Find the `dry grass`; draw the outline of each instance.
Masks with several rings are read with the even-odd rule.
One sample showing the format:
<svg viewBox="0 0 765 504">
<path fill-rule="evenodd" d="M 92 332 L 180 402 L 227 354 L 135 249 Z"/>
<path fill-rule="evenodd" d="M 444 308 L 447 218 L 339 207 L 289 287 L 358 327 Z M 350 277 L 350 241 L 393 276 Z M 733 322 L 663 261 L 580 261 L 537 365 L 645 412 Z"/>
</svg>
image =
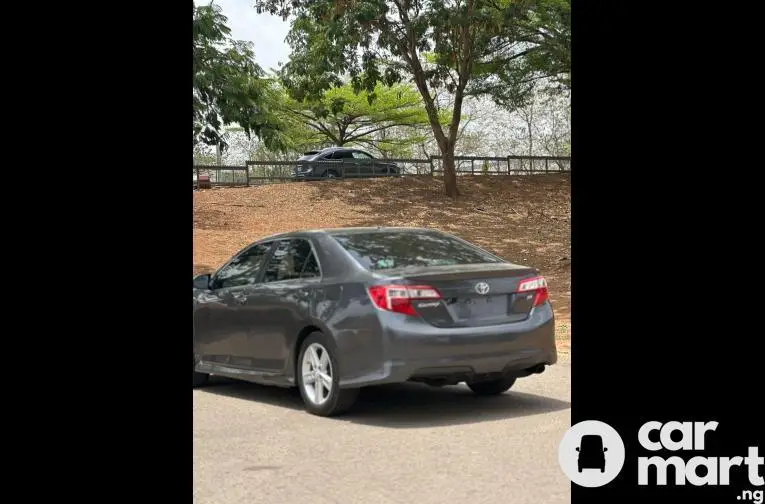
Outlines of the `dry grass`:
<svg viewBox="0 0 765 504">
<path fill-rule="evenodd" d="M 299 229 L 353 226 L 420 226 L 440 229 L 456 234 L 514 262 L 539 268 L 548 280 L 558 323 L 556 330 L 562 352 L 568 350 L 570 338 L 570 179 L 567 174 L 511 177 L 483 176 L 459 177 L 461 196 L 456 202 L 443 195 L 443 182 L 427 177 L 286 183 L 255 187 L 205 190 L 195 193 L 194 236 L 194 273 L 208 272 L 218 267 L 237 251 L 251 242 L 271 234 Z"/>
</svg>

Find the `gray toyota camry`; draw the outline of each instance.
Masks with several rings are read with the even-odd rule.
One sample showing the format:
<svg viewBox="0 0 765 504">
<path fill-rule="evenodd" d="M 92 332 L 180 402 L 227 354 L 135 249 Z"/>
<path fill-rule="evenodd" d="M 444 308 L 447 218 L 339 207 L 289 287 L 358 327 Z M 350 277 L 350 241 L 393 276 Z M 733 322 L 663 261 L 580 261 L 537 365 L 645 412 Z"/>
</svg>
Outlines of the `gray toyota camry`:
<svg viewBox="0 0 765 504">
<path fill-rule="evenodd" d="M 344 228 L 294 232 L 268 237 L 246 247 L 213 274 L 193 278 L 193 386 L 203 386 L 212 374 L 275 386 L 298 387 L 307 412 L 328 417 L 351 408 L 361 387 L 417 380 L 435 386 L 465 383 L 477 395 L 497 395 L 509 390 L 518 378 L 540 373 L 557 361 L 553 311 L 549 301 L 547 283 L 536 269 L 511 263 L 453 235 L 434 230 L 415 228 Z"/>
</svg>

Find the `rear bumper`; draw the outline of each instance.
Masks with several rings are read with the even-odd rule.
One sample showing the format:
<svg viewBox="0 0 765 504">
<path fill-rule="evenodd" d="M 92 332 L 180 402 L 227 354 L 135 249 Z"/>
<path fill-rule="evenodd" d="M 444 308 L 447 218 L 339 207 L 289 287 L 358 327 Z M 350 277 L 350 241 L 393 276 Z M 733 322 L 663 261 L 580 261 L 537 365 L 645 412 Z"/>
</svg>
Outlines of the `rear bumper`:
<svg viewBox="0 0 765 504">
<path fill-rule="evenodd" d="M 414 323 L 409 319 L 396 314 L 380 313 L 383 336 L 383 355 L 371 369 L 353 376 L 341 376 L 340 387 L 344 388 L 422 380 L 449 383 L 493 378 L 509 374 L 521 377 L 531 374 L 540 365 L 554 365 L 557 361 L 553 313 L 549 303 L 536 309 L 527 321 L 497 326 L 449 329 L 438 329 L 422 322 Z"/>
</svg>

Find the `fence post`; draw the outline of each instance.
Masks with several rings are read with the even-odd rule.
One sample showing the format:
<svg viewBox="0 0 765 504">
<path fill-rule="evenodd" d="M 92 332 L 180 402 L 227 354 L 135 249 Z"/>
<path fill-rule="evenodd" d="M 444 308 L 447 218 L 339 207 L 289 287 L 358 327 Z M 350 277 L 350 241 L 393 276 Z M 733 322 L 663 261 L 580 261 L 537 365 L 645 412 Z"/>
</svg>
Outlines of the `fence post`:
<svg viewBox="0 0 765 504">
<path fill-rule="evenodd" d="M 545 160 L 545 172 L 546 174 L 549 173 L 548 163 L 548 159 L 546 157 Z"/>
<path fill-rule="evenodd" d="M 473 176 L 475 175 L 474 170 L 474 159 L 471 159 L 471 175 Z"/>
<path fill-rule="evenodd" d="M 507 163 L 508 175 L 511 175 L 510 158 L 510 156 L 508 156 L 507 159 Z"/>
<path fill-rule="evenodd" d="M 433 177 L 434 175 L 434 169 L 433 156 L 429 154 L 430 173 L 430 176 Z"/>
<path fill-rule="evenodd" d="M 198 164 L 196 167 L 197 180 L 196 178 L 197 186 L 197 190 L 200 190 L 200 168 Z"/>
<path fill-rule="evenodd" d="M 249 167 L 246 163 L 244 166 L 244 171 L 246 184 L 246 188 L 250 186 L 249 181 Z"/>
</svg>

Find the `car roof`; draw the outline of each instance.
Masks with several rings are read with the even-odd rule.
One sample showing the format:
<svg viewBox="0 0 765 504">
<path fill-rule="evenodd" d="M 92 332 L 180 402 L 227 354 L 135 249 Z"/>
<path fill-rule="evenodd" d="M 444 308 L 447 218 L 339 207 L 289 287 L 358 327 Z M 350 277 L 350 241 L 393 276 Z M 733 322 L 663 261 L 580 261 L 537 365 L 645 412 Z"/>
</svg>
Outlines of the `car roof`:
<svg viewBox="0 0 765 504">
<path fill-rule="evenodd" d="M 353 147 L 344 147 L 332 146 L 334 147 L 329 147 L 322 149 L 316 152 L 319 153 L 324 153 L 338 151 L 351 151 L 368 152 L 364 150 L 359 148 Z"/>
<path fill-rule="evenodd" d="M 258 240 L 259 242 L 296 237 L 304 237 L 308 235 L 324 234 L 328 235 L 339 234 L 355 234 L 375 232 L 442 232 L 439 230 L 430 228 L 412 227 L 378 227 L 370 226 L 368 227 L 351 227 L 331 228 L 309 229 L 298 230 L 271 235 Z"/>
</svg>

